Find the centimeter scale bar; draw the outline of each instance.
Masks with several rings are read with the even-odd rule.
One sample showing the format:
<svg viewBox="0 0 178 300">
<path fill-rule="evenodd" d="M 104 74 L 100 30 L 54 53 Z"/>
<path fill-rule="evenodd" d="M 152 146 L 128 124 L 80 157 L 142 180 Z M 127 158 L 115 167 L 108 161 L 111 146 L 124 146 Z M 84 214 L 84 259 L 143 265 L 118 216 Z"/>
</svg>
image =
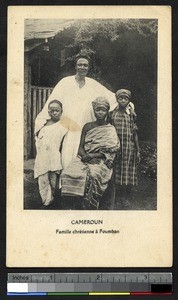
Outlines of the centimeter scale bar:
<svg viewBox="0 0 178 300">
<path fill-rule="evenodd" d="M 12 295 L 80 295 L 152 295 L 165 294 L 169 295 L 172 294 L 172 273 L 79 273 L 37 273 L 32 274 L 28 273 L 8 273 L 7 293 L 9 296 Z"/>
</svg>

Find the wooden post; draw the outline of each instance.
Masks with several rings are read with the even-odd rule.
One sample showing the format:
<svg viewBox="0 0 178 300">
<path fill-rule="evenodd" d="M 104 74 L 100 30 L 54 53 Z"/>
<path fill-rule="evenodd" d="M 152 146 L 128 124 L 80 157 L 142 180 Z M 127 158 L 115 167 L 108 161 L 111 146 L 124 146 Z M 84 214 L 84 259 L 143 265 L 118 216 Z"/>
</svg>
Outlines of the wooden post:
<svg viewBox="0 0 178 300">
<path fill-rule="evenodd" d="M 31 68 L 30 64 L 29 53 L 27 52 L 25 52 L 24 57 L 24 159 L 26 160 L 30 158 L 31 158 L 31 140 L 32 136 L 31 127 Z"/>
<path fill-rule="evenodd" d="M 36 154 L 35 143 L 34 137 L 35 121 L 37 114 L 37 91 L 33 86 L 33 89 L 31 89 L 32 95 L 31 94 L 32 98 L 32 113 L 31 126 L 32 130 L 31 139 L 31 146 L 32 150 L 31 154 L 31 158 L 35 158 Z"/>
<path fill-rule="evenodd" d="M 47 88 L 45 88 L 43 92 L 43 108 L 47 99 Z"/>
</svg>

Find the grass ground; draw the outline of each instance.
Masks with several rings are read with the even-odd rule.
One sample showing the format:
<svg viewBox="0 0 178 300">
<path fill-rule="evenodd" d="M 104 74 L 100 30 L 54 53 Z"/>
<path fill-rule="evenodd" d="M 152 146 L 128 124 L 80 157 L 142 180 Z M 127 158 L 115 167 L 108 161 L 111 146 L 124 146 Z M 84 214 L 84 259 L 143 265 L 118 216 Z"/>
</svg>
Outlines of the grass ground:
<svg viewBox="0 0 178 300">
<path fill-rule="evenodd" d="M 110 202 L 110 197 L 109 193 L 105 196 L 101 205 L 100 210 L 109 210 L 113 209 L 118 210 L 157 210 L 157 199 L 156 195 L 157 191 L 156 182 L 150 178 L 140 174 L 139 178 L 139 182 L 138 186 L 133 188 L 131 200 L 130 200 L 126 207 L 120 200 L 119 194 L 115 199 L 115 203 Z M 25 163 L 24 180 L 24 209 L 42 209 L 42 205 L 40 196 L 38 190 L 38 185 L 37 180 L 33 178 L 33 168 L 34 160 L 30 160 Z M 61 207 L 61 200 L 60 195 L 57 198 L 55 203 L 52 209 L 80 209 L 79 203 L 73 199 Z"/>
</svg>

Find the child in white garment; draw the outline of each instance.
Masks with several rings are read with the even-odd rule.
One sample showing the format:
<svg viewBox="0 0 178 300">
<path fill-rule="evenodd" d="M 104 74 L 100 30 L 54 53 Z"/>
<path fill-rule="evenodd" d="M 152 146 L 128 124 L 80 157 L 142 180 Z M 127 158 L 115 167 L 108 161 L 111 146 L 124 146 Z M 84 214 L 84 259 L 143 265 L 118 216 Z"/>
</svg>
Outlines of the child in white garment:
<svg viewBox="0 0 178 300">
<path fill-rule="evenodd" d="M 62 112 L 62 103 L 57 100 L 52 100 L 48 106 L 48 112 L 50 117 L 47 121 L 42 127 L 36 134 L 36 147 L 37 153 L 35 161 L 34 174 L 34 178 L 38 178 L 39 192 L 44 206 L 49 206 L 54 200 L 55 194 L 58 187 L 59 180 L 59 176 L 61 172 L 62 168 L 61 159 L 61 155 L 60 151 L 62 143 L 64 137 L 68 130 L 61 124 L 60 119 Z"/>
</svg>

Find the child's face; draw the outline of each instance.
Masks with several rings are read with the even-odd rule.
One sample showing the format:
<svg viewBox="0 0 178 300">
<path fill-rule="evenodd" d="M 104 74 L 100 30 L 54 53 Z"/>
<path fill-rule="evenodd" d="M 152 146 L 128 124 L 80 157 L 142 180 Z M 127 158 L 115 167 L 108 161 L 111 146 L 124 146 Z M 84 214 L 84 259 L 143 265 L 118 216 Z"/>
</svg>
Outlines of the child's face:
<svg viewBox="0 0 178 300">
<path fill-rule="evenodd" d="M 106 117 L 108 113 L 108 110 L 104 107 L 98 107 L 94 109 L 94 113 L 97 120 L 104 120 Z"/>
<path fill-rule="evenodd" d="M 126 108 L 130 101 L 128 97 L 125 95 L 120 95 L 120 96 L 116 98 L 118 103 L 119 103 L 119 106 L 123 108 Z"/>
<path fill-rule="evenodd" d="M 50 105 L 48 111 L 49 114 L 52 120 L 56 122 L 57 120 L 58 122 L 60 118 L 62 113 L 62 110 L 59 104 L 57 103 L 53 103 L 51 104 Z"/>
</svg>

